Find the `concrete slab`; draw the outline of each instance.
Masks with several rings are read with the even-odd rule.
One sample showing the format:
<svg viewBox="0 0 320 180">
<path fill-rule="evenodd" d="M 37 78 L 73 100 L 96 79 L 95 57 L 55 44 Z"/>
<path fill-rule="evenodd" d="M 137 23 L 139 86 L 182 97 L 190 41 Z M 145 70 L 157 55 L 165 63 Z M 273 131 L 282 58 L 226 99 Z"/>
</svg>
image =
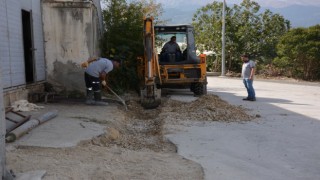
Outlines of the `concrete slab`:
<svg viewBox="0 0 320 180">
<path fill-rule="evenodd" d="M 34 129 L 28 134 L 24 136 L 16 142 L 18 145 L 23 146 L 52 147 L 57 148 L 76 146 L 80 141 L 84 140 L 88 140 L 93 138 L 104 133 L 104 129 L 105 127 L 95 123 L 82 121 L 83 120 L 77 120 L 69 118 L 61 117 L 56 117 L 56 118 L 42 125 L 41 125 Z"/>
<path fill-rule="evenodd" d="M 292 84 L 261 81 L 255 81 L 254 86 L 256 90 L 257 98 L 256 102 L 241 101 L 246 96 L 246 92 L 240 79 L 232 79 L 217 77 L 209 77 L 208 82 L 209 92 L 217 95 L 232 104 L 236 105 L 240 105 L 248 109 L 248 113 L 261 115 L 261 118 L 245 123 L 227 123 L 215 122 L 202 124 L 198 123 L 191 126 L 180 127 L 182 130 L 167 136 L 171 141 L 177 145 L 179 154 L 187 158 L 199 163 L 203 166 L 205 174 L 205 179 L 240 180 L 267 180 L 271 179 L 276 180 L 320 179 L 320 141 L 320 118 L 318 110 L 320 109 L 320 88 L 319 84 Z"/>
<path fill-rule="evenodd" d="M 116 120 L 122 117 L 117 114 L 116 106 L 88 106 L 80 104 L 46 104 L 44 109 L 34 112 L 28 112 L 34 117 L 54 109 L 58 110 L 58 116 L 53 119 L 38 126 L 12 144 L 12 145 L 25 146 L 48 147 L 57 148 L 70 147 L 75 146 L 80 142 L 84 140 L 89 140 L 104 133 L 105 133 L 106 124 L 112 120 Z"/>
</svg>

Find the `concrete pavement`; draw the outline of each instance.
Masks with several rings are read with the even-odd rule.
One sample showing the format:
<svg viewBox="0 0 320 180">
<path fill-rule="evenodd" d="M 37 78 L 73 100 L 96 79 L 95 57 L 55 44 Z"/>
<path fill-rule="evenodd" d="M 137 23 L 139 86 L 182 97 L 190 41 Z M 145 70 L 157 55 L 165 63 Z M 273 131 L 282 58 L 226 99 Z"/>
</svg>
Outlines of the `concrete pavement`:
<svg viewBox="0 0 320 180">
<path fill-rule="evenodd" d="M 80 142 L 85 140 L 89 140 L 102 134 L 106 132 L 106 124 L 114 121 L 118 121 L 124 118 L 124 115 L 118 111 L 117 106 L 113 105 L 105 106 L 88 106 L 83 103 L 67 104 L 53 104 L 46 104 L 46 108 L 33 112 L 28 113 L 34 117 L 54 110 L 58 110 L 58 116 L 47 122 L 38 126 L 15 142 L 8 145 L 11 146 L 24 146 L 47 147 L 56 148 L 71 147 L 76 146 Z"/>
<path fill-rule="evenodd" d="M 257 102 L 241 101 L 247 95 L 241 80 L 215 77 L 208 77 L 208 92 L 217 95 L 231 104 L 240 105 L 247 109 L 249 113 L 255 115 L 259 114 L 261 117 L 249 122 L 239 123 L 211 122 L 190 124 L 177 128 L 181 131 L 168 131 L 174 133 L 166 136 L 178 147 L 178 153 L 186 158 L 201 164 L 205 173 L 205 179 L 210 180 L 214 179 L 221 180 L 288 180 L 303 179 L 309 180 L 320 179 L 320 112 L 320 85 L 316 83 L 296 83 L 292 84 L 262 81 L 254 81 L 257 97 Z M 13 144 L 14 145 L 49 147 L 70 147 L 82 140 L 88 140 L 103 133 L 105 127 L 102 122 L 117 121 L 125 117 L 117 111 L 116 106 L 100 107 L 89 107 L 85 105 L 80 106 L 66 105 L 57 106 L 48 104 L 43 111 L 49 111 L 57 108 L 60 113 L 57 117 L 49 121 L 43 126 L 39 126 Z M 191 93 L 188 100 L 195 100 Z M 100 122 L 99 125 L 92 122 Z"/>
<path fill-rule="evenodd" d="M 320 107 L 320 87 L 319 83 L 289 83 L 265 81 L 254 81 L 257 98 L 257 102 L 242 101 L 242 97 L 246 97 L 246 91 L 241 79 L 233 79 L 217 77 L 208 77 L 208 93 L 212 93 L 217 95 L 231 104 L 240 105 L 247 109 L 250 114 L 262 116 L 250 122 L 240 123 L 230 123 L 218 122 L 196 123 L 192 126 L 184 127 L 179 127 L 184 130 L 166 136 L 178 147 L 178 153 L 188 159 L 190 159 L 201 164 L 204 169 L 205 175 L 205 179 L 210 180 L 214 179 L 221 180 L 271 180 L 320 179 L 320 115 L 319 111 Z"/>
</svg>

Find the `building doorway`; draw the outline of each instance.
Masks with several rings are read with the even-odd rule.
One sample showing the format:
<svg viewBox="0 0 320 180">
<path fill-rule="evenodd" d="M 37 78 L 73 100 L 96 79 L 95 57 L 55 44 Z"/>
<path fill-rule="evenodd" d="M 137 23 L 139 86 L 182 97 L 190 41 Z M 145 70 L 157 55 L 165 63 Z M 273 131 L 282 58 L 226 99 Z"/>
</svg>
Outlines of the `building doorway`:
<svg viewBox="0 0 320 180">
<path fill-rule="evenodd" d="M 26 82 L 27 84 L 32 83 L 33 83 L 35 79 L 35 75 L 34 70 L 35 70 L 34 57 L 34 50 L 33 41 L 32 22 L 32 16 L 31 12 L 24 10 L 22 10 L 22 20 L 23 38 L 24 52 L 25 70 L 25 74 Z"/>
</svg>

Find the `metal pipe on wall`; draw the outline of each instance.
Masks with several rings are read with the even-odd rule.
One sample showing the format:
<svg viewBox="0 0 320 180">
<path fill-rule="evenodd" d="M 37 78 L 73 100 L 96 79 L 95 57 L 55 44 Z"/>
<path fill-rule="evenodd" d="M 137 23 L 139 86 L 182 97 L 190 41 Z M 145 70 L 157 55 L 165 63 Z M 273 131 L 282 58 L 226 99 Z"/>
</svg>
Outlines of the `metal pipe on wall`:
<svg viewBox="0 0 320 180">
<path fill-rule="evenodd" d="M 221 76 L 225 76 L 225 11 L 226 1 L 224 0 L 223 3 L 222 21 L 222 65 Z"/>
</svg>

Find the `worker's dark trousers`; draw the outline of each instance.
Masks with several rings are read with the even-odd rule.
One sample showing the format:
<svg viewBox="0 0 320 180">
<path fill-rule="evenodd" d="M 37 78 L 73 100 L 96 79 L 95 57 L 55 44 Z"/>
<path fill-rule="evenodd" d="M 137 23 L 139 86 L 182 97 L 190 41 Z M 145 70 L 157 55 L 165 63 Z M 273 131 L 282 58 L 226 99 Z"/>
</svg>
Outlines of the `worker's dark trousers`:
<svg viewBox="0 0 320 180">
<path fill-rule="evenodd" d="M 85 74 L 85 80 L 87 91 L 87 100 L 89 99 L 93 99 L 94 96 L 94 100 L 98 101 L 101 100 L 101 94 L 100 85 L 100 81 L 99 77 L 95 77 L 90 75 L 86 73 Z"/>
</svg>

